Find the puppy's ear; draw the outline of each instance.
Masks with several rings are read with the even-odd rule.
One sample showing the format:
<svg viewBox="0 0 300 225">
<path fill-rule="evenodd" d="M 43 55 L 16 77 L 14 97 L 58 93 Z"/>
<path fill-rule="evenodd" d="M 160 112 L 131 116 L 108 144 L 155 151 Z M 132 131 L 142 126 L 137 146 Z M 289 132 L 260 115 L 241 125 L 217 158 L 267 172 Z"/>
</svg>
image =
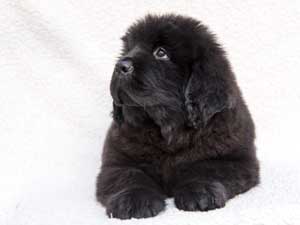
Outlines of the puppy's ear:
<svg viewBox="0 0 300 225">
<path fill-rule="evenodd" d="M 235 100 L 232 89 L 235 83 L 228 61 L 223 54 L 219 52 L 216 54 L 210 53 L 205 56 L 203 55 L 192 67 L 192 71 L 185 90 L 185 104 L 188 115 L 189 125 L 195 128 L 205 127 L 211 118 L 216 114 L 228 108 L 233 107 Z"/>
<path fill-rule="evenodd" d="M 122 124 L 124 120 L 123 116 L 122 107 L 115 104 L 115 102 L 113 102 L 113 107 L 112 116 L 115 122 L 119 125 L 121 125 Z"/>
</svg>

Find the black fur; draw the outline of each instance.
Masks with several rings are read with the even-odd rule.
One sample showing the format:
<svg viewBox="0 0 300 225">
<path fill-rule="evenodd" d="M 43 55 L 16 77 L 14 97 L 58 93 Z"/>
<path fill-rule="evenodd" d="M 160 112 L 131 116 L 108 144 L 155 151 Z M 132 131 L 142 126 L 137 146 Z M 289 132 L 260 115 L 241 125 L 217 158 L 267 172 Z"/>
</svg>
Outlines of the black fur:
<svg viewBox="0 0 300 225">
<path fill-rule="evenodd" d="M 108 216 L 124 219 L 156 216 L 165 206 L 164 200 L 168 197 L 174 197 L 176 206 L 180 209 L 190 211 L 205 211 L 225 206 L 226 201 L 258 184 L 259 180 L 259 167 L 255 152 L 254 140 L 255 136 L 253 123 L 247 107 L 244 102 L 225 54 L 215 38 L 203 24 L 191 18 L 176 15 L 154 16 L 150 15 L 130 27 L 123 38 L 124 46 L 120 59 L 128 58 L 133 61 L 134 73 L 124 77 L 116 68 L 111 81 L 111 93 L 113 97 L 113 122 L 108 132 L 104 147 L 101 171 L 97 180 L 97 199 L 106 207 Z M 154 57 L 153 52 L 159 45 L 167 51 L 169 59 L 163 60 Z"/>
</svg>

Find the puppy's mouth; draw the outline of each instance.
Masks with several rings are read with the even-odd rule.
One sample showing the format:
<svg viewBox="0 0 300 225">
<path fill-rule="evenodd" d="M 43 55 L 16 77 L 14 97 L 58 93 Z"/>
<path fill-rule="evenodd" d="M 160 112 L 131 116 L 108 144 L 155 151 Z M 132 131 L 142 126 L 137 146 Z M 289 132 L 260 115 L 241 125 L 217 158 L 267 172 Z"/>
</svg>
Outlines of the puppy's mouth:
<svg viewBox="0 0 300 225">
<path fill-rule="evenodd" d="M 128 94 L 121 89 L 117 94 L 119 96 L 115 99 L 116 98 L 113 98 L 115 103 L 117 104 L 115 105 L 123 106 L 121 105 L 136 107 L 141 106 L 133 100 Z"/>
<path fill-rule="evenodd" d="M 128 93 L 128 89 L 130 89 L 129 82 L 130 84 L 130 78 L 128 77 L 120 77 L 120 75 L 119 71 L 115 70 L 113 74 L 110 86 L 111 95 L 113 99 L 115 104 L 119 106 L 125 105 L 128 106 L 132 106 L 136 107 L 140 106 Z"/>
</svg>

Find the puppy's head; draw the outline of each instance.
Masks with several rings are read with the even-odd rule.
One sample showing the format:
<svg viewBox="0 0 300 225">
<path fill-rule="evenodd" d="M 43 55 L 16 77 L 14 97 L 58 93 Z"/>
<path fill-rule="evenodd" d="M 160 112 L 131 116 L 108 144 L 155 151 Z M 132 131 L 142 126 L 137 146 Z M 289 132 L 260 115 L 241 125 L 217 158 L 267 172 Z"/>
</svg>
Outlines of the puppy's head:
<svg viewBox="0 0 300 225">
<path fill-rule="evenodd" d="M 234 79 L 228 62 L 223 51 L 216 42 L 212 34 L 199 22 L 191 18 L 174 15 L 166 15 L 164 16 L 148 16 L 131 26 L 122 38 L 123 42 L 123 50 L 121 56 L 116 64 L 111 83 L 111 92 L 114 102 L 114 109 L 115 119 L 121 116 L 122 110 L 118 109 L 123 105 L 138 107 L 143 107 L 153 118 L 159 125 L 164 126 L 166 130 L 173 130 L 167 125 L 172 123 L 172 126 L 186 124 L 194 127 L 205 126 L 212 117 L 217 113 L 232 106 Z M 154 113 L 157 109 L 160 113 Z M 172 118 L 177 120 L 172 122 Z"/>
</svg>

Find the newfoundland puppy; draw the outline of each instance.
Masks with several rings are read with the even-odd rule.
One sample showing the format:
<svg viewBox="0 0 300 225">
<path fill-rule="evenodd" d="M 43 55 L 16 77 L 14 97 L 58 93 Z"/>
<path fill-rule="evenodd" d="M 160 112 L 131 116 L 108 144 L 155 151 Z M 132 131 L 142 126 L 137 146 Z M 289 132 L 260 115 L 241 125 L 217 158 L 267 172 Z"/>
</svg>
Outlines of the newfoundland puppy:
<svg viewBox="0 0 300 225">
<path fill-rule="evenodd" d="M 113 100 L 113 121 L 107 135 L 103 150 L 101 171 L 97 179 L 97 200 L 106 207 L 107 216 L 121 219 L 153 217 L 165 209 L 165 198 L 174 197 L 176 208 L 188 211 L 206 211 L 223 207 L 229 199 L 254 187 L 259 181 L 259 167 L 255 152 L 254 137 L 254 125 L 250 114 L 244 101 L 225 53 L 213 34 L 200 22 L 192 18 L 172 14 L 160 16 L 149 15 L 133 24 L 122 38 L 123 42 L 123 50 L 113 72 L 110 89 Z"/>
</svg>

